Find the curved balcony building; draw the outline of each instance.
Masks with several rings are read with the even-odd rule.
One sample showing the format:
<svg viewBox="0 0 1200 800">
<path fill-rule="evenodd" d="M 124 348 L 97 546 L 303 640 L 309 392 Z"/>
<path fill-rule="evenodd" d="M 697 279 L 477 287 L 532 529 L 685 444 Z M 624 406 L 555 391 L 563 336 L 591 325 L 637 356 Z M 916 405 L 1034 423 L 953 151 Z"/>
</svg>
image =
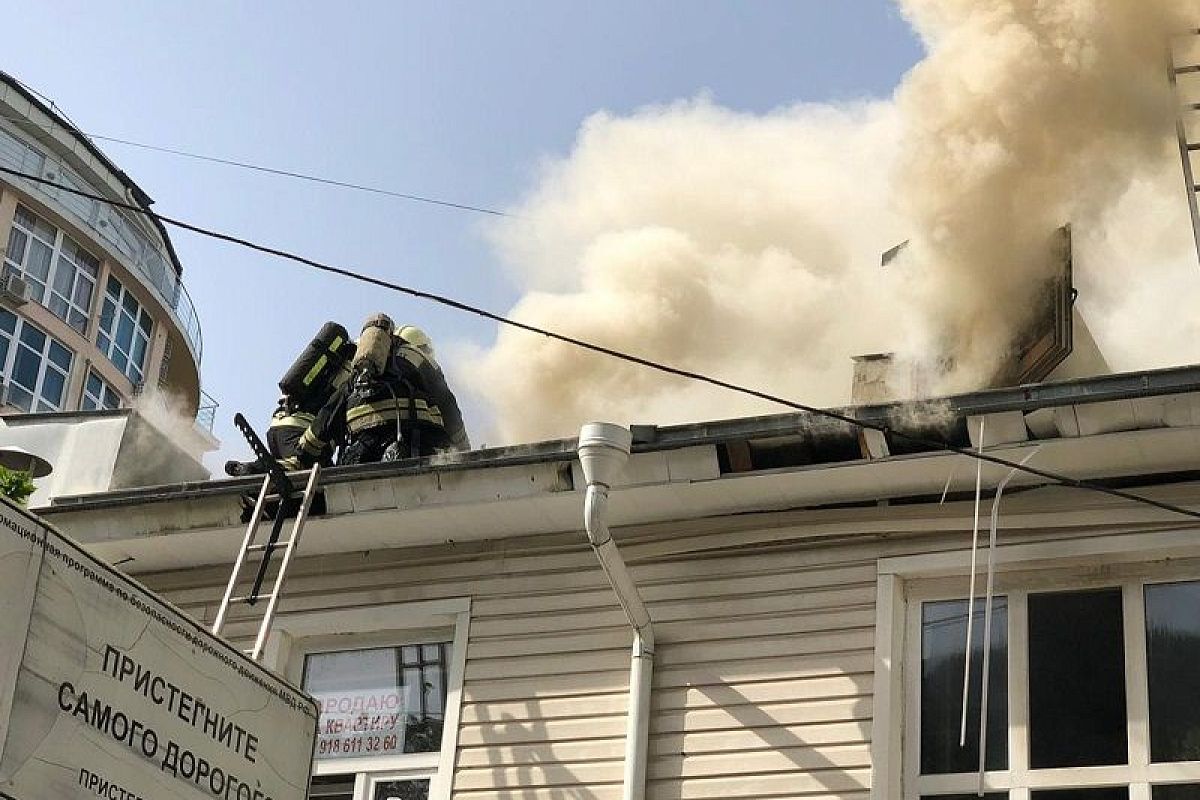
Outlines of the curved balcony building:
<svg viewBox="0 0 1200 800">
<path fill-rule="evenodd" d="M 0 414 L 128 408 L 138 395 L 159 393 L 188 415 L 199 416 L 200 427 L 211 428 L 211 403 L 205 402 L 199 377 L 203 345 L 200 322 L 182 281 L 182 268 L 165 227 L 148 217 L 5 173 L 0 173 L 0 243 L 5 243 L 0 290 Z M 40 101 L 11 76 L 0 72 L 0 166 L 147 209 L 153 200 L 67 119 Z"/>
</svg>

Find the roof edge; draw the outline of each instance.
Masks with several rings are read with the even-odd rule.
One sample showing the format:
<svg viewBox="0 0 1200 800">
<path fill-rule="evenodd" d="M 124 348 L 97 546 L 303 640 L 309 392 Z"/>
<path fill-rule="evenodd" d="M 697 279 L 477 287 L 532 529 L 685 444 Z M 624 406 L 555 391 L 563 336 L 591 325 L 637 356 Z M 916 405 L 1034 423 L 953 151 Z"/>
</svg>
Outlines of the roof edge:
<svg viewBox="0 0 1200 800">
<path fill-rule="evenodd" d="M 875 424 L 895 424 L 898 415 L 915 404 L 943 404 L 956 418 L 1018 410 L 1023 411 L 1073 404 L 1087 404 L 1200 392 L 1200 365 L 1188 366 L 983 391 L 945 397 L 839 409 L 841 413 Z M 336 467 L 323 471 L 322 482 L 328 484 L 432 473 L 572 461 L 575 457 L 575 438 L 571 438 L 395 462 Z M 713 445 L 740 439 L 792 434 L 813 429 L 812 414 L 802 413 L 754 417 L 670 426 L 638 426 L 632 452 L 643 453 Z M 51 505 L 37 510 L 44 513 L 243 493 L 261 486 L 261 477 L 214 480 L 54 498 Z M 829 421 L 831 427 L 845 427 L 845 423 Z"/>
<path fill-rule="evenodd" d="M 165 244 L 177 277 L 182 277 L 183 272 L 182 265 L 165 226 L 151 210 L 150 206 L 156 202 L 136 182 L 96 145 L 88 136 L 62 115 L 43 101 L 16 77 L 0 69 L 0 80 L 20 94 L 27 101 L 69 133 L 81 144 L 121 182 L 126 186 L 135 201 L 147 212 L 146 216 L 158 230 Z"/>
</svg>

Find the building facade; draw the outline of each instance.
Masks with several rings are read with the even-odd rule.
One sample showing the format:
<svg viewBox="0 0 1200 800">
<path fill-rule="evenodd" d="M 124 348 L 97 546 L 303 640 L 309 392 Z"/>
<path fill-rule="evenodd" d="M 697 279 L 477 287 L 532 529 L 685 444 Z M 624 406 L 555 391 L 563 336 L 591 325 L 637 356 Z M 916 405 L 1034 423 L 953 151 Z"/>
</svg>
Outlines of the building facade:
<svg viewBox="0 0 1200 800">
<path fill-rule="evenodd" d="M 21 177 L 0 172 L 0 242 L 5 242 L 0 288 L 0 403 L 5 413 L 33 413 L 130 407 L 138 395 L 162 393 L 186 415 L 198 415 L 201 426 L 210 429 L 215 404 L 203 395 L 199 374 L 203 343 L 199 319 L 182 281 L 182 268 L 164 226 L 147 217 Z M 0 166 L 149 210 L 151 199 L 66 118 L 42 102 L 12 77 L 0 72 Z"/>
<path fill-rule="evenodd" d="M 330 469 L 303 539 L 266 653 L 268 664 L 315 695 L 323 708 L 312 797 L 330 800 L 549 800 L 818 798 L 822 800 L 960 800 L 978 790 L 985 616 L 977 603 L 967 646 L 976 463 L 953 453 L 791 415 L 636 431 L 633 452 L 610 493 L 609 524 L 652 618 L 654 647 L 644 790 L 623 791 L 632 632 L 583 532 L 584 481 L 572 441 L 466 454 L 456 463 L 409 462 Z M 983 789 L 990 800 L 1172 800 L 1200 797 L 1200 537 L 1195 518 L 1017 475 L 998 509 Z M 1036 452 L 1032 464 L 1191 508 L 1200 504 L 1200 369 L 1188 368 L 949 397 L 926 414 L 895 405 L 855 409 L 862 419 L 910 425 L 1014 461 Z M 58 499 L 43 516 L 204 623 L 212 622 L 242 533 L 239 498 L 258 484 L 234 480 Z M 1008 470 L 990 464 L 982 470 L 984 539 L 993 492 Z M 240 608 L 226 632 L 239 643 L 252 637 L 252 617 Z M 967 651 L 972 652 L 964 746 L 961 713 Z"/>
</svg>

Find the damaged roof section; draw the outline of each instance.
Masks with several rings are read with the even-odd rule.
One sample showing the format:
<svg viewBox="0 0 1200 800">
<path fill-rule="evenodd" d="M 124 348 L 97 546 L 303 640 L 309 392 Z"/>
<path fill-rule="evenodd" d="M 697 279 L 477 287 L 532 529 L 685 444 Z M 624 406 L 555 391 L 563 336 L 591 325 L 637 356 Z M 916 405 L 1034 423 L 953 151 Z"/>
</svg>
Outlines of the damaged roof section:
<svg viewBox="0 0 1200 800">
<path fill-rule="evenodd" d="M 783 414 L 670 426 L 632 425 L 634 454 L 653 453 L 700 447 L 715 448 L 718 475 L 803 467 L 807 468 L 938 452 L 944 448 L 913 443 L 898 433 L 960 447 L 979 446 L 969 432 L 971 419 L 988 416 L 988 446 L 1119 432 L 1200 425 L 1200 367 L 1184 367 L 984 391 L 929 400 L 841 408 L 834 411 L 887 431 L 880 433 L 807 413 Z M 545 464 L 569 465 L 575 458 L 574 438 L 395 462 L 330 468 L 323 473 L 324 486 L 434 474 L 444 483 L 456 483 L 453 474 Z M 147 487 L 55 498 L 49 510 L 141 503 L 175 498 L 237 495 L 259 486 L 257 477 Z M 563 491 L 575 488 L 570 470 L 557 469 L 555 482 Z"/>
<path fill-rule="evenodd" d="M 631 526 L 780 511 L 824 513 L 830 509 L 937 501 L 944 491 L 954 497 L 975 479 L 963 456 L 934 445 L 913 445 L 894 433 L 899 430 L 969 448 L 978 418 L 986 418 L 988 454 L 1018 462 L 1039 444 L 1036 467 L 1081 479 L 1143 487 L 1143 494 L 1175 492 L 1168 484 L 1199 480 L 1195 459 L 1200 449 L 1200 368 L 1183 368 L 973 393 L 916 404 L 890 404 L 841 410 L 886 431 L 880 434 L 808 414 L 788 414 L 665 427 L 633 426 L 634 451 L 614 491 L 622 500 L 612 506 L 612 525 Z M 573 438 L 438 458 L 332 468 L 322 473 L 321 498 L 305 532 L 305 555 L 502 539 L 579 530 L 582 484 Z M 102 557 L 134 573 L 226 561 L 243 534 L 242 496 L 258 492 L 258 478 L 175 484 L 59 498 L 40 512 Z M 1106 518 L 1162 513 L 1089 493 L 1076 502 L 1101 508 Z M 994 487 L 1008 469 L 985 463 L 982 474 L 984 487 Z M 1043 486 L 1043 478 L 1022 474 L 1013 479 L 1014 488 Z"/>
</svg>

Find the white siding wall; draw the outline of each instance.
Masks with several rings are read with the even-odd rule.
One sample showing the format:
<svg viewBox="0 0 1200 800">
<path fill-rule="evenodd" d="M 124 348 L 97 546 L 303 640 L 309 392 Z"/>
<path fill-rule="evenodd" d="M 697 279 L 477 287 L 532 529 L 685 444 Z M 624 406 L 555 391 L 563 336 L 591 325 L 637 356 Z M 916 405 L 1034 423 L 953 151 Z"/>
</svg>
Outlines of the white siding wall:
<svg viewBox="0 0 1200 800">
<path fill-rule="evenodd" d="M 618 537 L 654 618 L 657 641 L 647 798 L 658 800 L 693 798 L 866 798 L 869 790 L 876 568 L 877 557 L 962 547 L 966 535 L 887 535 L 878 524 L 855 544 L 802 542 L 803 528 L 768 528 L 730 519 L 625 532 Z M 289 580 L 281 613 L 471 596 L 472 612 L 454 790 L 455 800 L 610 800 L 620 797 L 631 634 L 581 532 L 531 539 L 302 559 Z M 139 577 L 204 621 L 213 617 L 225 571 L 208 569 Z M 1075 531 L 1030 528 L 1019 535 L 1026 540 L 1078 535 Z M 903 528 L 914 531 L 915 508 L 908 508 Z M 251 631 L 236 622 L 228 630 L 235 637 Z"/>
<path fill-rule="evenodd" d="M 802 550 L 718 557 L 672 554 L 695 546 L 694 538 L 664 539 L 648 535 L 622 544 L 654 617 L 657 643 L 647 796 L 653 798 L 865 797 L 868 789 L 876 554 L 869 548 Z M 567 536 L 467 547 L 329 557 L 298 562 L 288 584 L 282 613 L 470 595 L 472 608 L 454 795 L 458 800 L 620 798 L 631 633 L 581 533 Z M 187 611 L 207 621 L 214 615 L 224 571 L 210 569 L 141 577 Z M 736 535 L 705 536 L 705 547 L 736 544 Z M 233 638 L 249 636 L 250 626 L 234 622 L 227 630 Z"/>
</svg>

